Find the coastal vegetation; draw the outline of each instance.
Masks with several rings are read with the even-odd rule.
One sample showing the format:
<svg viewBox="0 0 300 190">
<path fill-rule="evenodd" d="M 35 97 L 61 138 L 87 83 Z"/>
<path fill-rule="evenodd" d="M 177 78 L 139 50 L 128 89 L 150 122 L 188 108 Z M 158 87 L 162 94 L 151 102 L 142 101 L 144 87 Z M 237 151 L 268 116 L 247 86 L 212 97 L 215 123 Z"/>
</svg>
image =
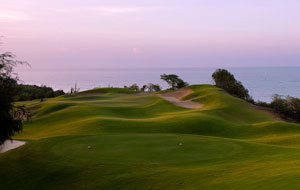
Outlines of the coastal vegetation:
<svg viewBox="0 0 300 190">
<path fill-rule="evenodd" d="M 16 60 L 15 55 L 8 53 L 1 53 L 0 56 L 0 145 L 6 140 L 11 138 L 15 134 L 21 131 L 23 127 L 22 121 L 25 115 L 25 118 L 27 114 L 25 110 L 22 106 L 18 106 L 14 105 L 15 97 L 18 93 L 18 82 L 19 80 L 17 75 L 14 75 L 13 70 L 14 67 L 19 64 L 25 64 L 23 62 Z"/>
<path fill-rule="evenodd" d="M 18 88 L 18 93 L 15 97 L 15 100 L 18 101 L 26 101 L 30 100 L 39 99 L 49 98 L 56 97 L 62 95 L 63 95 L 66 93 L 62 90 L 58 90 L 54 91 L 51 87 L 48 87 L 44 85 L 39 86 L 35 85 L 31 85 L 19 84 L 17 88 Z"/>
<path fill-rule="evenodd" d="M 254 103 L 254 102 L 253 98 L 249 95 L 248 89 L 245 88 L 241 82 L 236 80 L 233 74 L 232 74 L 228 71 L 224 69 L 217 69 L 212 75 L 212 77 L 214 80 L 216 86 L 223 89 L 230 94 L 237 97 L 247 101 L 250 102 Z"/>
<path fill-rule="evenodd" d="M 158 84 L 148 83 L 150 84 L 146 85 L 146 90 L 147 88 L 148 92 L 158 92 L 162 90 L 161 86 Z"/>
<path fill-rule="evenodd" d="M 161 86 L 158 84 L 149 83 L 146 85 L 144 85 L 140 88 L 136 83 L 128 87 L 126 86 L 124 86 L 124 88 L 133 90 L 137 92 L 139 91 L 140 92 L 157 92 L 162 90 Z"/>
<path fill-rule="evenodd" d="M 271 103 L 263 102 L 260 101 L 256 102 L 256 105 L 273 109 L 276 113 L 280 114 L 281 117 L 288 120 L 293 121 L 300 122 L 300 99 L 296 97 L 289 96 L 285 96 L 276 94 L 272 97 L 272 99 Z"/>
<path fill-rule="evenodd" d="M 184 81 L 176 75 L 174 74 L 164 74 L 160 75 L 160 78 L 166 82 L 167 82 L 170 87 L 171 90 L 173 90 L 185 87 L 189 85 L 188 83 Z"/>
</svg>

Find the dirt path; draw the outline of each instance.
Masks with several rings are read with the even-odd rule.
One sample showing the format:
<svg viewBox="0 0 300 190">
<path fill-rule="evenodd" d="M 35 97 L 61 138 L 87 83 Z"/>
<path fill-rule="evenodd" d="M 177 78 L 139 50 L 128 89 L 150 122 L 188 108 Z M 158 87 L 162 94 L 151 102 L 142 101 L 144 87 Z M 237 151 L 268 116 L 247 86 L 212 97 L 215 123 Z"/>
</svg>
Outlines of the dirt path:
<svg viewBox="0 0 300 190">
<path fill-rule="evenodd" d="M 203 107 L 203 104 L 202 104 L 195 102 L 191 101 L 194 99 L 184 100 L 182 100 L 182 98 L 194 92 L 193 91 L 193 90 L 185 88 L 183 88 L 178 90 L 167 92 L 166 92 L 158 94 L 156 95 L 172 103 L 177 106 L 192 109 L 197 109 Z"/>
<path fill-rule="evenodd" d="M 3 153 L 7 151 L 12 149 L 17 148 L 27 143 L 24 141 L 14 140 L 10 141 L 12 140 L 7 140 L 1 145 L 0 146 L 0 153 Z"/>
</svg>

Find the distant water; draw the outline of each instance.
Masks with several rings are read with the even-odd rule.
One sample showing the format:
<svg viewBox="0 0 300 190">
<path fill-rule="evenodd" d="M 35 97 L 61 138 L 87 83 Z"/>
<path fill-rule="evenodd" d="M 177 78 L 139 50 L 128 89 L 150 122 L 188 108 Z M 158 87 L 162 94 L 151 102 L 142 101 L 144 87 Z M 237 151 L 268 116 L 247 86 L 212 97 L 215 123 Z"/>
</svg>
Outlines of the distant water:
<svg viewBox="0 0 300 190">
<path fill-rule="evenodd" d="M 53 87 L 55 89 L 62 89 L 67 92 L 71 90 L 70 89 L 76 82 L 81 91 L 97 87 L 121 87 L 135 83 L 141 86 L 148 83 L 159 83 L 164 89 L 168 85 L 160 79 L 160 74 L 176 74 L 191 84 L 213 84 L 213 81 L 211 77 L 216 68 L 165 68 L 163 69 L 154 68 L 150 69 L 102 69 L 80 70 L 39 70 L 29 69 L 17 71 L 23 83 L 40 85 L 42 84 Z M 300 67 L 265 67 L 261 68 L 225 68 L 234 74 L 237 80 L 240 80 L 249 91 L 251 96 L 256 100 L 266 101 L 269 102 L 273 94 L 290 95 L 300 97 Z"/>
</svg>

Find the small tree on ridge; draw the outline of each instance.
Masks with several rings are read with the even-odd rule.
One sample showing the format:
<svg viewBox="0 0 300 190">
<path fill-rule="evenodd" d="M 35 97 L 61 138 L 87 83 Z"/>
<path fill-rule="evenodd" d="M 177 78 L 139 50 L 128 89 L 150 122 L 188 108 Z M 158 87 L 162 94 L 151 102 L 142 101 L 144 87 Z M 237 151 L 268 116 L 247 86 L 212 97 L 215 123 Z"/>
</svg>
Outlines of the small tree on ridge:
<svg viewBox="0 0 300 190">
<path fill-rule="evenodd" d="M 167 82 L 170 87 L 172 88 L 169 88 L 173 90 L 185 87 L 189 85 L 187 82 L 185 82 L 180 78 L 176 75 L 175 74 L 171 74 L 167 75 L 168 74 L 164 74 L 160 75 L 161 79 Z"/>
</svg>

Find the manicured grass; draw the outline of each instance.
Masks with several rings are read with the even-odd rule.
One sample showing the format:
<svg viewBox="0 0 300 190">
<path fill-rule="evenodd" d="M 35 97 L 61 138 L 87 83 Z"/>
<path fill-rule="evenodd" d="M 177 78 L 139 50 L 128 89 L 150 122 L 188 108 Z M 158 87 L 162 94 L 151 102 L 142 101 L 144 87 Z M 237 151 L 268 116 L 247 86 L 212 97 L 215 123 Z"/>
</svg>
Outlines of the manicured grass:
<svg viewBox="0 0 300 190">
<path fill-rule="evenodd" d="M 107 88 L 88 91 L 88 93 L 103 93 L 103 94 L 83 96 L 66 96 L 54 98 L 41 103 L 37 102 L 26 102 L 27 106 L 35 107 L 33 123 L 25 123 L 24 131 L 14 138 L 28 140 L 28 144 L 0 155 L 0 189 L 178 189 L 263 189 L 300 189 L 299 179 L 300 174 L 300 125 L 277 121 L 270 115 L 264 112 L 255 110 L 242 100 L 232 97 L 216 87 L 209 85 L 195 85 L 189 87 L 195 92 L 184 98 L 196 97 L 195 101 L 205 104 L 203 108 L 192 110 L 175 106 L 151 94 L 142 95 L 122 89 Z M 91 145 L 91 149 L 86 148 Z"/>
<path fill-rule="evenodd" d="M 79 92 L 79 94 L 84 93 L 126 93 L 130 94 L 131 93 L 135 93 L 135 91 L 130 89 L 120 88 L 114 88 L 110 87 L 112 88 L 96 88 L 82 92 Z"/>
</svg>

